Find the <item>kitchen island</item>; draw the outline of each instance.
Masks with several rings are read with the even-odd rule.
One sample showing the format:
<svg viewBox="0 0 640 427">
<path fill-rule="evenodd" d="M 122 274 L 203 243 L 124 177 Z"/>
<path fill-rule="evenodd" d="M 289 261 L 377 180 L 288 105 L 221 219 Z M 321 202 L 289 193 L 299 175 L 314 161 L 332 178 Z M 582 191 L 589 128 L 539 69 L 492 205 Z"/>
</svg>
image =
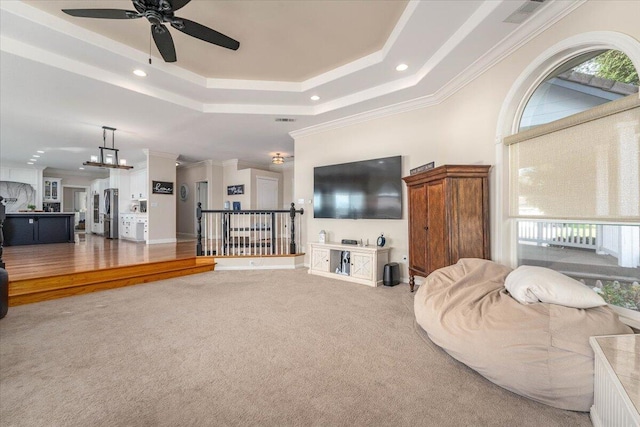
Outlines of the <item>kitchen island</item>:
<svg viewBox="0 0 640 427">
<path fill-rule="evenodd" d="M 74 243 L 74 235 L 75 213 L 71 212 L 15 212 L 13 213 L 6 213 L 6 217 L 3 228 L 4 236 L 4 246 L 30 245 L 34 244 L 57 243 Z"/>
</svg>

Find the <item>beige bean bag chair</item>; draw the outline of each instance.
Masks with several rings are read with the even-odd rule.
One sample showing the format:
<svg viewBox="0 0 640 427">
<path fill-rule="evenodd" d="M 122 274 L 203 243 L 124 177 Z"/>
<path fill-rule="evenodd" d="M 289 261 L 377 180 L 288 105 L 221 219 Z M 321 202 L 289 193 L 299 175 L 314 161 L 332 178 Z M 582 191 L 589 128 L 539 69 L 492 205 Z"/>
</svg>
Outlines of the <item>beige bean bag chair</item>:
<svg viewBox="0 0 640 427">
<path fill-rule="evenodd" d="M 593 403 L 593 353 L 587 340 L 591 336 L 632 333 L 631 329 L 619 321 L 618 316 L 606 306 L 582 309 L 547 303 L 522 304 L 514 299 L 505 287 L 505 280 L 512 270 L 490 261 L 477 259 L 462 259 L 456 264 L 433 272 L 419 288 L 415 296 L 414 308 L 417 321 L 433 341 L 456 359 L 467 365 L 491 381 L 515 393 L 558 408 L 579 411 L 588 411 Z"/>
</svg>

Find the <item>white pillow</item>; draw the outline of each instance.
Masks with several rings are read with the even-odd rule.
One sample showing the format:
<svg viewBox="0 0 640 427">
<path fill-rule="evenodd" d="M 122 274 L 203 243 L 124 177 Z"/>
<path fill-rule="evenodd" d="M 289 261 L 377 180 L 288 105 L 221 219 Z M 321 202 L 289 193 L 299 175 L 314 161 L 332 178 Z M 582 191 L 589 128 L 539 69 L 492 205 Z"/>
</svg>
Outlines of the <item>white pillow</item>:
<svg viewBox="0 0 640 427">
<path fill-rule="evenodd" d="M 541 302 L 556 304 L 576 308 L 590 308 L 608 304 L 597 293 L 585 285 L 563 274 L 547 268 L 531 266 L 521 266 L 510 272 L 505 281 L 505 286 L 512 296 L 521 303 L 525 304 Z"/>
</svg>

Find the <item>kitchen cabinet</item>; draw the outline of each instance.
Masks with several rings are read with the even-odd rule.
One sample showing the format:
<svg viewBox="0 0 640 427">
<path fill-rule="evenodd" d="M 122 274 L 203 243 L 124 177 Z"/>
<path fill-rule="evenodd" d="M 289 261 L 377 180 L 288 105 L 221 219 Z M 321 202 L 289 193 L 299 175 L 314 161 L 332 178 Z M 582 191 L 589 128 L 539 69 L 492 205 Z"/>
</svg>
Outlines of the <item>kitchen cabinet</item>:
<svg viewBox="0 0 640 427">
<path fill-rule="evenodd" d="M 5 246 L 30 245 L 34 244 L 55 243 L 74 243 L 74 225 L 75 213 L 7 213 L 3 228 Z"/>
<path fill-rule="evenodd" d="M 132 200 L 148 199 L 148 193 L 147 170 L 143 169 L 138 171 L 130 173 L 130 195 Z"/>
<path fill-rule="evenodd" d="M 44 177 L 43 194 L 43 202 L 61 202 L 62 196 L 61 179 L 57 178 L 52 178 Z"/>
<path fill-rule="evenodd" d="M 435 270 L 455 263 L 461 258 L 490 258 L 489 219 L 489 196 L 488 175 L 490 166 L 482 165 L 447 165 L 403 178 L 408 188 L 409 214 L 409 258 L 410 288 L 413 292 L 416 276 L 425 277 Z"/>
<path fill-rule="evenodd" d="M 120 214 L 120 238 L 138 241 L 146 241 L 148 238 L 148 219 L 146 214 L 134 213 Z"/>
</svg>

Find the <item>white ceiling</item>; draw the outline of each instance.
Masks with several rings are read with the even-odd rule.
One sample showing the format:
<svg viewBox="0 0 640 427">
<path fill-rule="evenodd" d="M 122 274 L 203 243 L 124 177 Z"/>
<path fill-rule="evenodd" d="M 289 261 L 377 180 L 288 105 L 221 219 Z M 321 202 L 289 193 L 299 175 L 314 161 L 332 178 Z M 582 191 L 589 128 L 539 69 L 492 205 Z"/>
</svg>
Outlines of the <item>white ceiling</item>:
<svg viewBox="0 0 640 427">
<path fill-rule="evenodd" d="M 62 8 L 132 8 L 130 1 L 0 1 L 0 151 L 2 161 L 24 165 L 38 149 L 45 151 L 35 165 L 76 171 L 102 143 L 102 126 L 116 127 L 115 144 L 129 164 L 144 160 L 143 149 L 177 154 L 189 161 L 212 159 L 217 162 L 234 159 L 265 166 L 276 152 L 293 155 L 292 131 L 305 132 L 441 102 L 519 45 L 583 2 L 548 0 L 522 24 L 504 23 L 505 19 L 528 0 L 451 1 L 271 1 L 247 0 L 238 2 L 194 0 L 175 14 L 191 19 L 239 40 L 238 52 L 220 48 L 171 30 L 179 61 L 165 64 L 153 46 L 150 66 L 148 24 L 144 19 L 122 21 L 74 18 L 58 12 Z M 143 79 L 131 74 L 138 67 L 149 74 Z M 394 67 L 403 61 L 410 69 L 399 73 Z M 295 122 L 275 122 L 278 117 L 294 118 Z M 321 96 L 319 101 L 310 100 L 311 95 Z"/>
</svg>

